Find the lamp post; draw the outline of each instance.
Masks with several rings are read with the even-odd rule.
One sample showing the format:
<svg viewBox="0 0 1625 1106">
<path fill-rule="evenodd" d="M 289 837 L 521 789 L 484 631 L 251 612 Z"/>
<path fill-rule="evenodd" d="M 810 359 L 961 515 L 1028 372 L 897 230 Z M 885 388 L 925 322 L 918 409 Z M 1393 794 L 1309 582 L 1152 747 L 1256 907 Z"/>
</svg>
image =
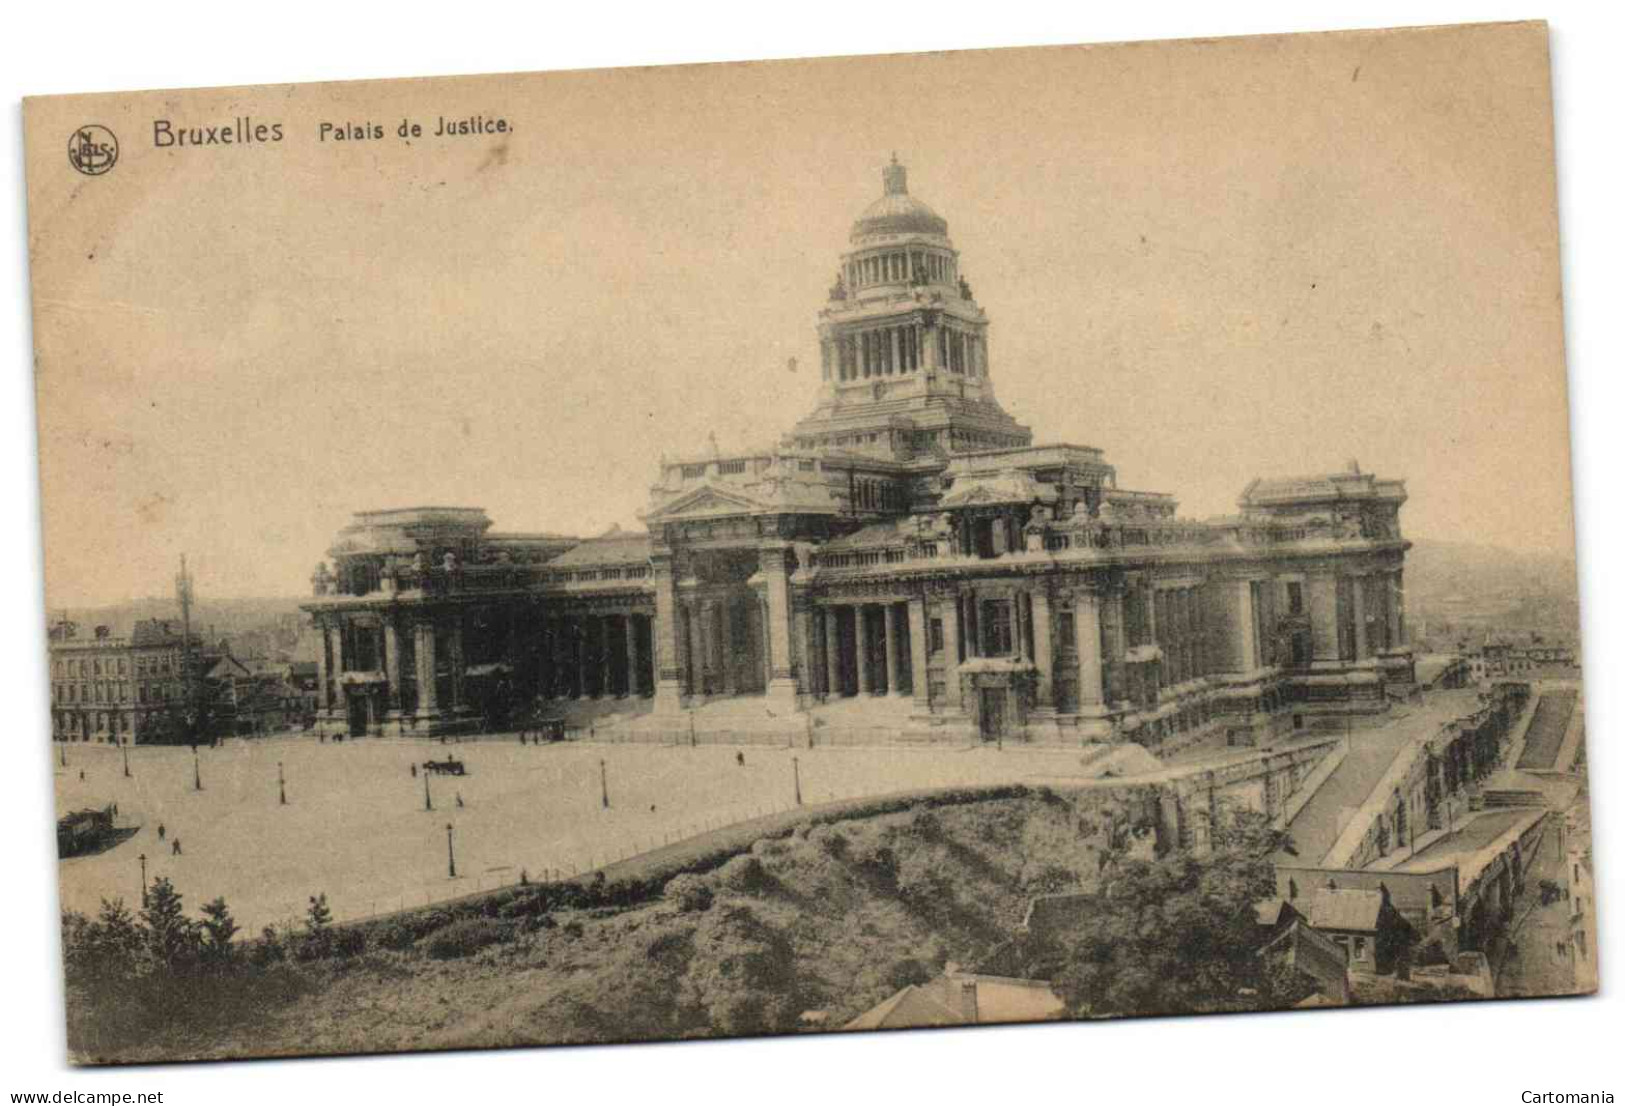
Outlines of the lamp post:
<svg viewBox="0 0 1625 1106">
<path fill-rule="evenodd" d="M 448 878 L 453 879 L 457 877 L 453 847 L 453 824 L 448 822 L 446 826 L 448 857 Z"/>
<path fill-rule="evenodd" d="M 194 787 L 196 791 L 201 791 L 202 789 L 198 757 L 197 746 L 194 744 L 192 748 L 194 760 Z"/>
<path fill-rule="evenodd" d="M 793 757 L 792 760 L 794 779 L 794 792 L 796 805 L 800 806 L 803 802 L 799 776 L 799 757 Z"/>
<path fill-rule="evenodd" d="M 424 786 L 424 793 L 425 811 L 433 811 L 429 780 L 430 774 L 426 767 L 422 774 Z"/>
<path fill-rule="evenodd" d="M 278 761 L 278 768 L 279 794 L 279 805 L 286 805 L 285 779 L 283 766 L 283 762 Z"/>
<path fill-rule="evenodd" d="M 607 768 L 605 760 L 600 758 L 601 794 L 602 808 L 607 810 L 610 806 L 610 802 L 607 789 Z"/>
<path fill-rule="evenodd" d="M 123 774 L 125 778 L 130 778 L 131 774 L 129 766 L 128 753 L 128 742 L 121 738 L 120 744 L 123 760 Z"/>
<path fill-rule="evenodd" d="M 137 857 L 140 863 L 141 877 L 141 900 L 143 909 L 147 908 L 148 904 L 148 892 L 146 872 L 146 855 L 143 853 Z"/>
<path fill-rule="evenodd" d="M 61 767 L 66 768 L 67 764 L 65 752 L 66 750 L 66 741 L 65 741 L 59 745 L 59 759 Z"/>
</svg>

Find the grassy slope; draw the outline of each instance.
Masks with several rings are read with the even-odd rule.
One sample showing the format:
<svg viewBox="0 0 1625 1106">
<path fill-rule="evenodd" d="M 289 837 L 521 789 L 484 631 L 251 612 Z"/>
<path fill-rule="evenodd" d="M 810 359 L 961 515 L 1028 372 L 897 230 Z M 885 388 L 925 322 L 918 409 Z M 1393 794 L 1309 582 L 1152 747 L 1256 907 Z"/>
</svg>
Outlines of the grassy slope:
<svg viewBox="0 0 1625 1106">
<path fill-rule="evenodd" d="M 1100 799 L 1061 800 L 1052 796 L 994 800 L 935 810 L 844 820 L 781 838 L 763 838 L 751 851 L 762 867 L 752 871 L 742 857 L 700 878 L 717 894 L 710 910 L 685 912 L 666 899 L 621 910 L 567 911 L 515 921 L 507 940 L 460 959 L 433 960 L 426 938 L 399 952 L 372 946 L 361 956 L 309 966 L 316 986 L 304 997 L 252 1018 L 154 1034 L 122 1059 L 243 1056 L 508 1046 L 667 1036 L 702 1036 L 764 1025 L 785 1029 L 802 1009 L 825 1009 L 834 1028 L 896 991 L 892 970 L 901 960 L 918 959 L 934 974 L 949 959 L 971 965 L 1011 934 L 1034 891 L 1090 887 L 1097 862 L 1092 839 L 1079 836 L 1079 815 L 1093 816 Z M 768 996 L 781 1006 L 776 1017 L 739 1020 L 717 1012 L 731 986 L 736 994 Z M 896 858 L 896 880 L 876 874 L 873 856 L 884 847 Z M 776 948 L 787 973 L 773 976 Z"/>
</svg>

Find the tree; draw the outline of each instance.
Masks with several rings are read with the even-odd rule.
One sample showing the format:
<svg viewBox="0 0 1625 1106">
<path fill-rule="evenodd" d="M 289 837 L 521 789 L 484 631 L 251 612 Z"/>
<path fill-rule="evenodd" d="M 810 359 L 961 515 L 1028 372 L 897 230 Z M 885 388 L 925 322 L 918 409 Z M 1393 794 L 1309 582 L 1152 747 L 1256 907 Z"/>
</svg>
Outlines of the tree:
<svg viewBox="0 0 1625 1106">
<path fill-rule="evenodd" d="M 332 944 L 332 914 L 327 902 L 325 892 L 310 897 L 306 917 L 307 931 L 301 952 L 308 958 L 314 958 L 326 955 Z"/>
<path fill-rule="evenodd" d="M 232 941 L 239 929 L 222 896 L 202 906 L 203 952 L 207 959 L 217 964 L 230 960 L 232 953 Z"/>
<path fill-rule="evenodd" d="M 1231 814 L 1213 834 L 1213 851 L 1200 858 L 1182 850 L 1157 861 L 1123 861 L 1108 885 L 1086 930 L 1059 936 L 1062 966 L 1053 983 L 1073 1014 L 1097 1016 L 1180 1013 L 1268 1008 L 1289 1003 L 1282 979 L 1259 956 L 1255 903 L 1274 895 L 1273 855 L 1286 842 L 1260 815 L 1244 812 Z"/>
<path fill-rule="evenodd" d="M 151 886 L 148 897 L 148 906 L 140 913 L 147 931 L 148 947 L 154 960 L 172 971 L 182 967 L 192 960 L 198 948 L 198 925 L 185 917 L 182 897 L 167 877 L 158 877 Z"/>
</svg>

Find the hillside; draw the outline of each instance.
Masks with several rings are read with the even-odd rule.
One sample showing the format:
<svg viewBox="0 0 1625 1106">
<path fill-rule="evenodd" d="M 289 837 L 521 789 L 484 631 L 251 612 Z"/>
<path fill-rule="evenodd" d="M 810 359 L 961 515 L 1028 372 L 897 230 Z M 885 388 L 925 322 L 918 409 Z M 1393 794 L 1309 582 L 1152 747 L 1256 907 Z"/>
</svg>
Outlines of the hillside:
<svg viewBox="0 0 1625 1106">
<path fill-rule="evenodd" d="M 594 894 L 573 886 L 521 889 L 456 911 L 422 911 L 350 932 L 348 955 L 287 967 L 288 975 L 260 972 L 211 1000 L 189 1001 L 165 1024 L 148 1017 L 124 1030 L 97 1016 L 107 1005 L 103 990 L 94 1009 L 69 988 L 70 1046 L 79 1057 L 123 1061 L 490 1047 L 794 1031 L 804 1010 L 822 1010 L 836 1028 L 904 986 L 937 974 L 949 960 L 974 965 L 1011 937 L 1033 893 L 1091 888 L 1096 880 L 1103 794 L 1067 799 L 1041 793 L 801 825 L 786 836 L 765 837 L 710 872 L 659 878 L 652 900 L 645 881 L 612 882 Z"/>
<path fill-rule="evenodd" d="M 1480 640 L 1485 632 L 1534 631 L 1550 638 L 1579 641 L 1578 569 L 1572 556 L 1517 551 L 1469 543 L 1419 539 L 1407 555 L 1405 577 L 1408 614 L 1413 627 L 1423 628 L 1439 648 L 1458 635 Z"/>
</svg>

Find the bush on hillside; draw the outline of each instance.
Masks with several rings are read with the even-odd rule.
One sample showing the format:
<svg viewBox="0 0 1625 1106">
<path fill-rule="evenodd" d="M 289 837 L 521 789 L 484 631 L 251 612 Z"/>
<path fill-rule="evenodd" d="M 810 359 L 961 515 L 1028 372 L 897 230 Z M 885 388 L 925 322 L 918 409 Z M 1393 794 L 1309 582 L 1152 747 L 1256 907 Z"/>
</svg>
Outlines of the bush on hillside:
<svg viewBox="0 0 1625 1106">
<path fill-rule="evenodd" d="M 470 918 L 456 922 L 433 934 L 427 940 L 426 951 L 431 958 L 443 960 L 455 959 L 470 955 L 486 947 L 503 942 L 512 936 L 514 929 L 511 923 L 485 918 Z"/>
</svg>

